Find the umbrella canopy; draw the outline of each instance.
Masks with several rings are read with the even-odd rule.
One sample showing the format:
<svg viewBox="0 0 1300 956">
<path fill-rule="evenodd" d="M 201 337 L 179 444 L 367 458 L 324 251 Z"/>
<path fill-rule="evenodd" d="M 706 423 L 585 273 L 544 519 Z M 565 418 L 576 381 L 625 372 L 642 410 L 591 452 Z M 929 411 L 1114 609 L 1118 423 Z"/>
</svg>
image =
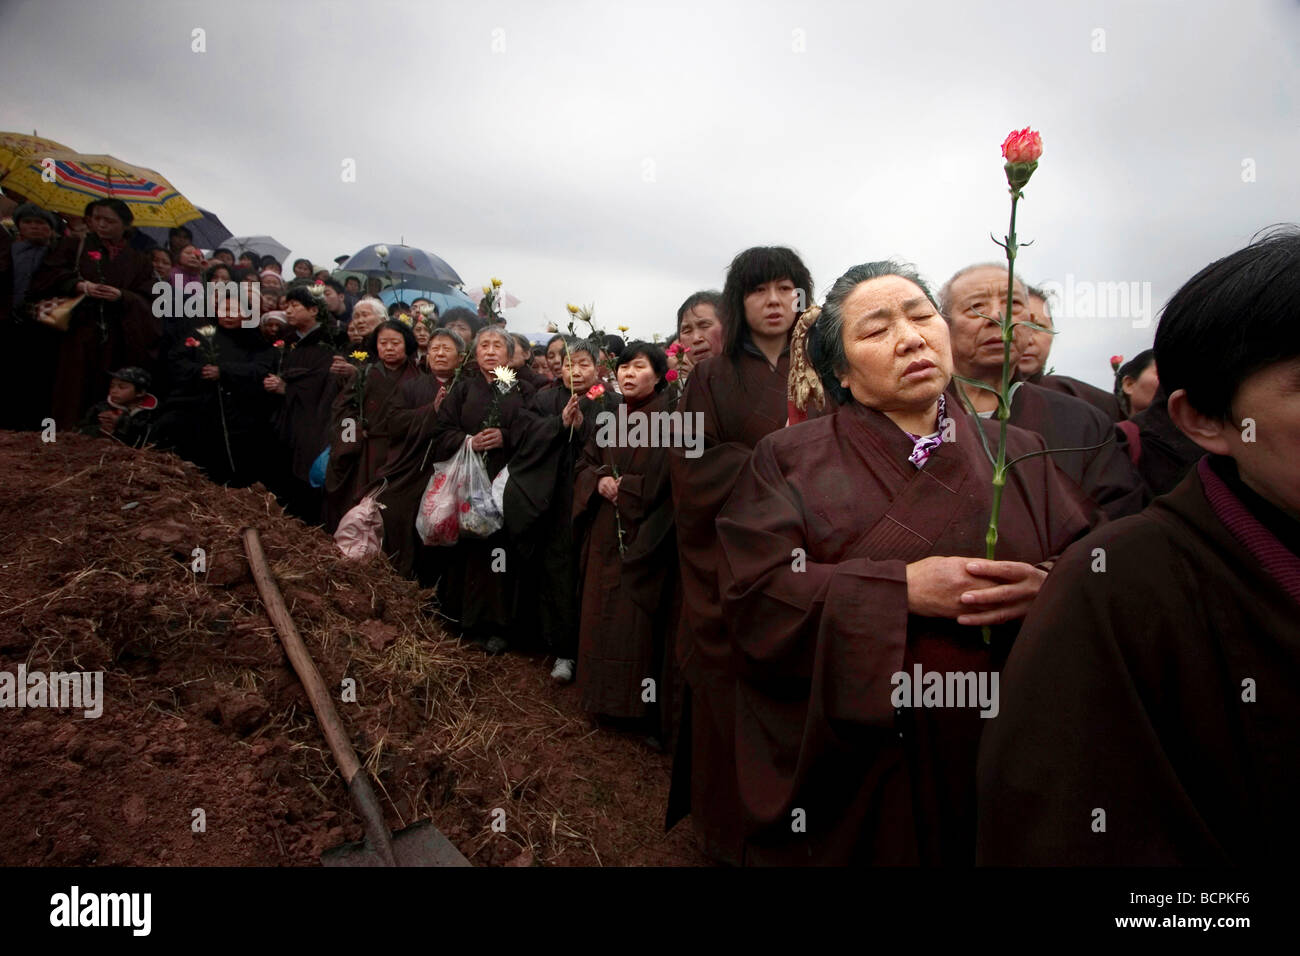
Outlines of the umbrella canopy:
<svg viewBox="0 0 1300 956">
<path fill-rule="evenodd" d="M 0 186 L 19 193 L 42 207 L 58 213 L 81 216 L 86 204 L 95 199 L 114 198 L 125 202 L 132 212 L 136 227 L 157 226 L 168 227 L 185 223 L 201 217 L 200 211 L 157 172 L 129 164 L 108 155 L 88 155 L 66 152 L 52 152 L 24 157 L 0 179 Z M 52 159 L 53 180 L 47 182 L 43 162 Z"/>
<path fill-rule="evenodd" d="M 50 153 L 72 153 L 71 148 L 52 140 L 33 135 L 28 135 L 15 132 L 0 132 L 0 175 L 23 163 L 35 155 L 43 156 Z"/>
<path fill-rule="evenodd" d="M 221 246 L 231 250 L 237 258 L 247 251 L 260 256 L 272 255 L 277 261 L 284 263 L 290 252 L 289 248 L 271 237 L 266 235 L 252 236 L 228 237 L 221 242 Z"/>
<path fill-rule="evenodd" d="M 393 286 L 380 292 L 379 297 L 386 307 L 398 301 L 409 304 L 418 298 L 428 299 L 436 305 L 441 316 L 453 308 L 466 308 L 476 312 L 476 305 L 464 292 L 445 283 L 432 283 L 433 288 L 422 288 Z"/>
<path fill-rule="evenodd" d="M 376 244 L 365 247 L 342 264 L 342 270 L 362 272 L 373 277 L 384 277 L 390 274 L 416 280 L 429 280 L 430 284 L 443 283 L 462 285 L 463 281 L 451 266 L 438 256 L 423 250 L 398 244 Z M 381 257 L 376 251 L 381 245 L 387 248 L 387 257 Z"/>
<path fill-rule="evenodd" d="M 214 213 L 200 208 L 201 218 L 185 223 L 185 227 L 191 231 L 194 244 L 202 249 L 214 250 L 223 246 L 225 240 L 232 236 L 230 232 Z M 146 227 L 139 230 L 147 235 L 159 245 L 165 247 L 167 242 L 168 229 L 164 227 Z"/>
</svg>

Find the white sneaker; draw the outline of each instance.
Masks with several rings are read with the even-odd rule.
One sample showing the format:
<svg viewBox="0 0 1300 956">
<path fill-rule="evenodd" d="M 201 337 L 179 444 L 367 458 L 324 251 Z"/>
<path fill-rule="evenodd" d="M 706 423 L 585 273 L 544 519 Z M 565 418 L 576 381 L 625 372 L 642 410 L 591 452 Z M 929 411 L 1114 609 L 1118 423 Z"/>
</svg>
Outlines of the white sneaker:
<svg viewBox="0 0 1300 956">
<path fill-rule="evenodd" d="M 550 676 L 554 679 L 558 681 L 567 683 L 572 681 L 574 676 L 574 661 L 570 659 L 558 658 Z"/>
</svg>

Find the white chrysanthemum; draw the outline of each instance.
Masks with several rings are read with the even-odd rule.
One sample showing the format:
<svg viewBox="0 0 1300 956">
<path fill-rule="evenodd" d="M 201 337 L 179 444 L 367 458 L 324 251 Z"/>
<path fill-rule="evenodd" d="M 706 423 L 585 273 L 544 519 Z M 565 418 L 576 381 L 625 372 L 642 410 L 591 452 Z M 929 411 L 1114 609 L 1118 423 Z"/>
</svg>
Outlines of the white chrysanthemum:
<svg viewBox="0 0 1300 956">
<path fill-rule="evenodd" d="M 498 385 L 503 392 L 507 391 L 515 385 L 517 378 L 515 371 L 507 366 L 499 366 L 494 369 L 493 373 L 496 378 Z"/>
<path fill-rule="evenodd" d="M 196 330 L 199 335 L 206 338 L 210 338 L 214 336 L 216 332 L 216 327 L 213 325 L 205 325 L 207 326 L 200 327 Z"/>
<path fill-rule="evenodd" d="M 389 248 L 385 245 L 376 245 L 374 252 L 381 258 L 387 258 L 389 255 Z"/>
</svg>

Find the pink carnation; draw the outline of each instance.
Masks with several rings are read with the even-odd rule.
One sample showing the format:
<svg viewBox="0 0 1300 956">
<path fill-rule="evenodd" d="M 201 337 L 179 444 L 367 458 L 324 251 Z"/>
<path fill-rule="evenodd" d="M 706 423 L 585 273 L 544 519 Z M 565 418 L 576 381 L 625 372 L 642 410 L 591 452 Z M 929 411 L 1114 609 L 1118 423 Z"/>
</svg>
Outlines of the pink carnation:
<svg viewBox="0 0 1300 956">
<path fill-rule="evenodd" d="M 1008 163 L 1028 163 L 1038 161 L 1043 151 L 1043 147 L 1041 135 L 1027 127 L 1021 130 L 1009 133 L 1001 147 L 1003 156 Z"/>
</svg>

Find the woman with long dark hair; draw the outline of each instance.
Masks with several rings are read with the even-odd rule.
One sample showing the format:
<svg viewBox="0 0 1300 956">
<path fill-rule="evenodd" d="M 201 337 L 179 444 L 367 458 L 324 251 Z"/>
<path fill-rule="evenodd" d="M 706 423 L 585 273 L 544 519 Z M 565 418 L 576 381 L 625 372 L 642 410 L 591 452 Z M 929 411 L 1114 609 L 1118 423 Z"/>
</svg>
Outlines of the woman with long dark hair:
<svg viewBox="0 0 1300 956">
<path fill-rule="evenodd" d="M 685 695 L 669 820 L 683 813 L 684 770 L 690 768 L 690 813 L 703 850 L 717 861 L 740 863 L 742 837 L 736 779 L 734 743 L 734 683 L 730 644 L 723 626 L 718 589 L 715 520 L 759 439 L 786 424 L 790 331 L 799 312 L 813 301 L 813 283 L 808 269 L 793 250 L 783 247 L 755 247 L 739 253 L 730 265 L 722 295 L 722 318 L 726 328 L 723 354 L 706 359 L 693 369 L 677 410 L 702 422 L 705 448 L 699 457 L 687 458 L 679 448 L 671 455 L 672 483 L 682 575 L 682 605 L 675 653 L 690 692 Z M 688 759 L 686 726 L 691 727 Z"/>
<path fill-rule="evenodd" d="M 86 410 L 106 394 L 111 370 L 127 366 L 155 368 L 163 321 L 152 313 L 153 272 L 150 258 L 132 248 L 124 235 L 134 218 L 126 203 L 116 199 L 102 199 L 88 205 L 89 230 L 82 239 L 69 236 L 46 257 L 34 278 L 28 297 L 32 302 L 51 297 L 84 295 L 61 338 L 50 413 L 60 428 L 74 428 Z"/>
</svg>

